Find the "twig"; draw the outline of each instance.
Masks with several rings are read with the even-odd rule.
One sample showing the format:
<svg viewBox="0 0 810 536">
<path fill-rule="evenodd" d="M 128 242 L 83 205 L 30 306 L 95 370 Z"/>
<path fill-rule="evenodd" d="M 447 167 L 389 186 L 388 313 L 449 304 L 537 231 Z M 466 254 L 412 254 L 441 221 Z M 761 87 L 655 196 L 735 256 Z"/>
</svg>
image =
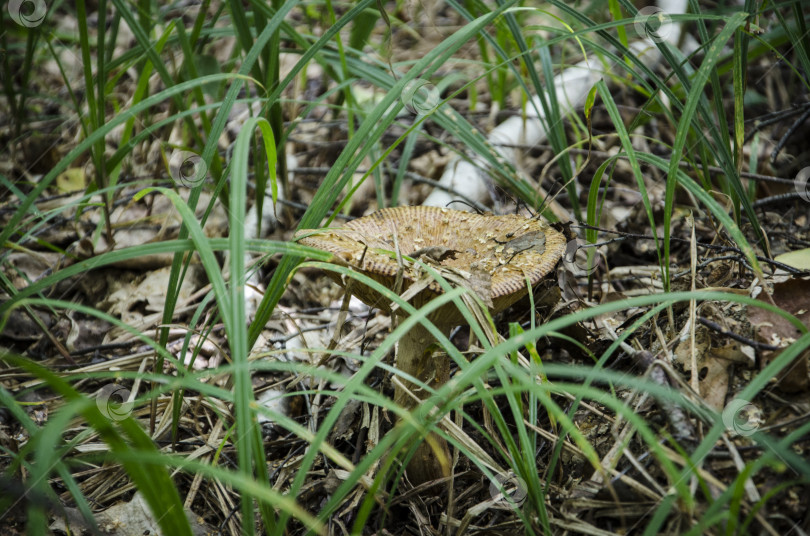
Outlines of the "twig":
<svg viewBox="0 0 810 536">
<path fill-rule="evenodd" d="M 620 235 L 620 239 L 655 240 L 654 236 L 629 233 L 606 229 L 586 224 L 579 224 L 572 227 L 595 230 L 600 232 Z M 799 269 L 760 255 L 755 255 L 756 259 L 783 270 L 793 275 L 808 275 L 808 271 Z M 700 242 L 696 242 L 696 246 L 720 252 L 735 252 L 739 254 L 741 262 L 745 258 L 745 254 L 739 248 L 732 246 L 711 244 Z M 676 237 L 670 237 L 670 241 L 690 244 L 690 240 Z M 658 237 L 658 241 L 663 241 L 663 237 Z M 746 264 L 750 270 L 751 267 Z M 611 239 L 615 241 L 618 239 Z"/>
<path fill-rule="evenodd" d="M 759 208 L 773 204 L 780 203 L 785 201 L 794 199 L 798 198 L 803 199 L 803 194 L 793 191 L 795 192 L 789 192 L 776 195 L 757 200 L 753 204 L 753 208 Z"/>
<path fill-rule="evenodd" d="M 703 317 L 698 317 L 698 321 L 705 326 L 718 333 L 724 336 L 726 336 L 736 341 L 754 348 L 758 350 L 779 350 L 779 347 L 755 341 L 727 330 L 718 324 Z"/>
<path fill-rule="evenodd" d="M 790 138 L 807 119 L 810 115 L 810 108 L 807 108 L 804 112 L 788 129 L 778 142 L 775 147 L 771 155 L 771 164 L 775 163 L 779 153 Z"/>
<path fill-rule="evenodd" d="M 414 172 L 406 171 L 404 175 L 413 182 L 426 184 L 447 192 L 470 204 L 473 207 L 483 212 L 487 212 L 489 209 L 480 203 L 457 191 L 439 182 L 420 175 Z M 302 167 L 290 170 L 296 174 L 307 175 L 325 175 L 332 169 L 328 167 Z M 297 208 L 309 208 L 305 205 L 297 204 L 287 201 L 282 201 Z M 399 170 L 395 167 L 391 167 L 390 172 L 396 174 Z M 356 173 L 366 173 L 366 170 L 357 170 Z"/>
</svg>

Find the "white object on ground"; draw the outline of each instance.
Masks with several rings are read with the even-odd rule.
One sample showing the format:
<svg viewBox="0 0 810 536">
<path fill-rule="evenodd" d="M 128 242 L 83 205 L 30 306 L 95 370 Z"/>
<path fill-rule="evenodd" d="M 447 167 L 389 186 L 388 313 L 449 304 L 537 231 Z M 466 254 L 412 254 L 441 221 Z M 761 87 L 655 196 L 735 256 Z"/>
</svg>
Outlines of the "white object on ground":
<svg viewBox="0 0 810 536">
<path fill-rule="evenodd" d="M 273 203 L 270 183 L 268 181 L 262 213 L 261 227 L 257 237 L 257 228 L 258 212 L 255 202 L 245 215 L 245 239 L 251 239 L 265 237 L 276 229 L 279 223 L 277 217 L 278 206 Z M 246 282 L 245 290 L 246 314 L 249 319 L 253 318 L 257 309 L 263 298 L 265 289 L 260 281 L 260 273 L 258 269 L 254 269 Z M 297 158 L 293 155 L 287 152 L 286 159 L 288 174 L 288 181 L 292 181 L 294 177 L 294 171 L 298 166 Z M 245 266 L 250 267 L 253 261 L 252 255 L 246 251 L 245 256 Z M 280 184 L 277 189 L 279 201 L 284 199 L 283 189 Z"/>
<path fill-rule="evenodd" d="M 526 117 L 511 117 L 493 129 L 488 139 L 500 156 L 513 163 L 517 162 L 518 150 L 509 146 L 532 146 L 542 142 L 548 137 L 543 125 L 543 110 L 539 97 L 533 96 L 533 105 L 527 105 Z M 481 156 L 471 155 L 472 163 L 458 156 L 448 164 L 438 183 L 477 202 L 486 202 L 490 191 L 486 174 L 488 165 Z M 589 61 L 584 60 L 557 75 L 554 81 L 556 94 L 558 98 L 561 114 L 565 115 L 583 104 L 593 85 L 603 76 L 602 72 L 592 68 Z M 661 38 L 674 45 L 679 41 L 681 32 L 680 25 L 669 21 L 668 14 L 685 13 L 687 5 L 685 0 L 661 0 L 658 8 L 643 8 L 639 15 L 645 18 L 657 16 L 662 25 L 653 32 L 653 38 Z M 648 32 L 647 38 L 629 44 L 631 51 L 639 57 L 644 57 L 648 66 L 655 66 L 661 59 L 661 54 Z M 422 205 L 445 207 L 461 198 L 446 191 L 435 188 Z M 697 45 L 690 41 L 685 48 L 693 50 Z M 463 208 L 458 204 L 452 208 Z M 645 16 L 645 9 L 651 11 Z M 558 217 L 563 215 L 556 211 Z"/>
</svg>

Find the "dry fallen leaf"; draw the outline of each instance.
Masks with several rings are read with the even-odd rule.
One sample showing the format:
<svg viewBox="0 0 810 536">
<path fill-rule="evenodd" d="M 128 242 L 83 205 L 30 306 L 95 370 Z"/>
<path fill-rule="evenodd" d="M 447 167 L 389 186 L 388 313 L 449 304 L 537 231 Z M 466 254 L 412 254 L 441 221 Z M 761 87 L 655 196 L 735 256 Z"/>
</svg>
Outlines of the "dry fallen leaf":
<svg viewBox="0 0 810 536">
<path fill-rule="evenodd" d="M 95 519 L 102 533 L 113 536 L 141 536 L 145 534 L 164 535 L 146 502 L 139 491 L 134 495 L 130 501 L 117 504 L 95 515 Z M 76 509 L 67 509 L 66 516 L 57 516 L 49 528 L 63 532 L 81 534 L 83 530 L 90 533 L 90 528 Z M 193 535 L 198 536 L 213 533 L 212 528 L 204 525 L 201 519 L 189 510 L 185 510 Z"/>
<path fill-rule="evenodd" d="M 785 349 L 802 334 L 793 324 L 780 316 L 762 308 L 750 308 L 750 320 L 759 341 Z M 810 326 L 810 281 L 801 279 L 792 279 L 784 282 L 775 284 L 772 299 L 777 306 L 797 317 L 806 326 Z M 782 391 L 792 393 L 806 391 L 810 386 L 810 376 L 808 366 L 810 351 L 805 350 L 788 366 L 783 369 L 777 379 L 777 387 Z M 763 351 L 761 365 L 764 367 L 779 356 L 783 350 Z M 759 299 L 766 302 L 766 296 L 760 295 Z"/>
<path fill-rule="evenodd" d="M 806 248 L 800 250 L 792 251 L 776 256 L 774 260 L 793 267 L 797 269 L 810 271 L 810 248 Z"/>
<path fill-rule="evenodd" d="M 728 374 L 727 369 L 730 363 L 714 354 L 711 345 L 711 340 L 705 327 L 699 325 L 696 329 L 695 346 L 696 360 L 700 378 L 699 383 L 700 393 L 704 400 L 712 407 L 719 409 L 723 408 L 728 388 Z M 691 342 L 688 339 L 678 344 L 673 353 L 673 361 L 681 366 L 686 372 L 691 371 Z"/>
</svg>

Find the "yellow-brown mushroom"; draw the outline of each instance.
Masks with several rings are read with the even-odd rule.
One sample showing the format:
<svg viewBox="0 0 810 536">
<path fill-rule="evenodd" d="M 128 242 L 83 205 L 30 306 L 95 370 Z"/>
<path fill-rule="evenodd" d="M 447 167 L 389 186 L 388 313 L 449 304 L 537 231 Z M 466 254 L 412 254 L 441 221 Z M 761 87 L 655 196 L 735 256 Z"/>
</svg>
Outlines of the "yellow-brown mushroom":
<svg viewBox="0 0 810 536">
<path fill-rule="evenodd" d="M 409 302 L 418 309 L 443 291 L 436 281 L 426 281 L 427 273 L 416 263 L 403 261 L 403 257 L 421 259 L 443 272 L 455 275 L 454 279 L 470 282 L 464 285 L 473 290 L 493 314 L 500 312 L 527 293 L 527 280 L 534 285 L 553 270 L 565 250 L 566 240 L 562 234 L 536 218 L 529 219 L 518 215 L 481 215 L 443 208 L 418 206 L 383 209 L 339 227 L 320 231 L 302 230 L 296 235 L 299 243 L 333 253 L 335 262 L 348 265 L 392 289 L 399 285 L 401 294 L 410 295 Z M 428 350 L 435 339 L 425 327 L 417 323 L 398 343 L 396 354 L 396 368 L 417 378 L 426 385 L 437 388 L 448 379 L 449 365 L 447 357 L 433 359 Z M 434 434 L 420 446 L 407 468 L 408 478 L 416 485 L 447 475 L 449 471 L 449 451 L 445 441 Z M 447 335 L 453 326 L 465 323 L 464 317 L 451 302 L 435 311 L 427 318 Z M 392 313 L 391 303 L 369 287 L 354 280 L 349 290 L 367 304 Z M 411 391 L 424 400 L 428 394 L 414 384 L 403 381 L 404 387 L 395 388 L 395 402 L 406 407 L 414 407 Z M 330 272 L 333 279 L 343 286 L 343 281 Z M 398 314 L 403 314 L 399 308 L 392 308 Z"/>
</svg>

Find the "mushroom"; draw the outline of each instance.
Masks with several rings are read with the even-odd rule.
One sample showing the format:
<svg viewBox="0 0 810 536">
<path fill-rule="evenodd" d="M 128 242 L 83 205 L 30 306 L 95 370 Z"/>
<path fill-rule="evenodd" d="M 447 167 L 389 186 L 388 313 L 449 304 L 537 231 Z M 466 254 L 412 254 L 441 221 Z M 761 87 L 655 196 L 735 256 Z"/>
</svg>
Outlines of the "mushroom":
<svg viewBox="0 0 810 536">
<path fill-rule="evenodd" d="M 403 255 L 430 264 L 455 281 L 464 281 L 494 315 L 527 294 L 527 280 L 533 285 L 551 272 L 564 253 L 566 241 L 563 235 L 538 219 L 514 215 L 480 215 L 437 207 L 415 206 L 383 209 L 349 222 L 342 227 L 322 230 L 301 230 L 296 235 L 299 243 L 332 253 L 333 262 L 350 266 L 389 288 L 399 290 L 416 309 L 443 292 L 436 280 L 426 280 L 427 275 L 418 263 L 403 261 Z M 418 323 L 397 343 L 396 367 L 434 389 L 446 382 L 449 375 L 449 357 L 433 359 L 430 347 L 436 340 L 425 327 Z M 419 448 L 407 467 L 408 478 L 417 485 L 449 474 L 449 450 L 445 441 L 433 433 Z M 427 318 L 447 336 L 452 327 L 467 322 L 454 304 L 448 303 L 435 311 Z M 367 304 L 391 313 L 405 314 L 368 286 L 353 280 L 348 290 Z M 404 381 L 395 386 L 395 403 L 411 409 L 415 404 L 412 393 L 424 400 L 428 394 L 410 382 Z M 328 273 L 341 286 L 347 286 L 336 273 Z"/>
</svg>

